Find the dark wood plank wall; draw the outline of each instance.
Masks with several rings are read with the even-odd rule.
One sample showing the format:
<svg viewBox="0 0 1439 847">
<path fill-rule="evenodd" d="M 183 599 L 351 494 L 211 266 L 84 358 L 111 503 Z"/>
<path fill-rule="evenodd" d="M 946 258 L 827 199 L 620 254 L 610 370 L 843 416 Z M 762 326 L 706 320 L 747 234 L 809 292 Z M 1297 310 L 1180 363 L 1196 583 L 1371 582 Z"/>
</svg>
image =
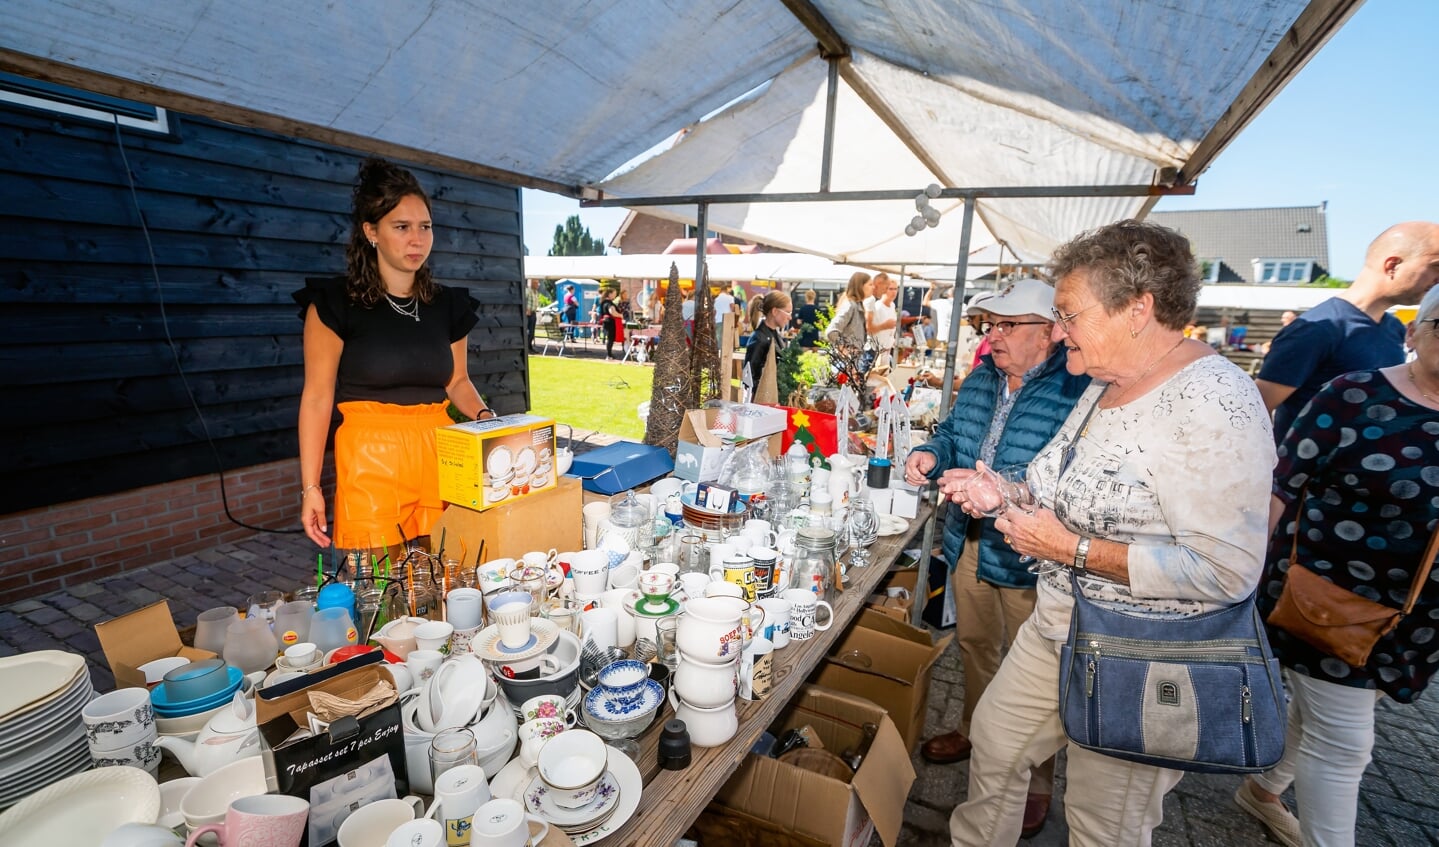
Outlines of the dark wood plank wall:
<svg viewBox="0 0 1439 847">
<path fill-rule="evenodd" d="M 0 400 L 6 413 L 0 416 L 0 514 L 216 472 L 216 455 L 227 470 L 297 456 L 295 424 L 302 378 L 301 323 L 290 295 L 309 276 L 342 274 L 351 186 L 361 154 L 192 117 L 172 116 L 176 130 L 169 137 L 124 130 L 122 139 L 158 268 L 158 286 L 113 127 L 0 105 Z M 465 285 L 482 304 L 470 341 L 472 377 L 492 406 L 507 414 L 529 408 L 522 307 L 522 234 L 518 188 L 415 167 L 421 182 L 431 193 L 437 227 L 432 266 L 441 283 Z M 198 420 L 178 373 L 181 368 L 204 415 Z"/>
</svg>

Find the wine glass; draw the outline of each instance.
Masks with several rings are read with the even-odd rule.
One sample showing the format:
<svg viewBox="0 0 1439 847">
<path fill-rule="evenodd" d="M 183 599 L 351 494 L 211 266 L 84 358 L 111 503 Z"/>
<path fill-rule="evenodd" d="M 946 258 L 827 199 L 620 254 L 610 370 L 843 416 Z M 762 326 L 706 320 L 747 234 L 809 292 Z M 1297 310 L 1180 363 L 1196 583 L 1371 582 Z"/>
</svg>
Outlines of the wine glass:
<svg viewBox="0 0 1439 847">
<path fill-rule="evenodd" d="M 998 473 L 1003 481 L 1003 494 L 1008 507 L 1017 509 L 1027 515 L 1033 515 L 1042 507 L 1043 495 L 1040 482 L 1028 474 L 1026 465 L 1012 468 L 1006 468 Z M 1057 570 L 1064 566 L 1060 563 L 1026 554 L 1020 554 L 1019 562 L 1028 565 L 1027 569 L 1030 573 L 1042 574 Z"/>
<path fill-rule="evenodd" d="M 872 502 L 868 497 L 856 496 L 850 503 L 846 522 L 851 548 L 851 564 L 864 567 L 870 563 L 870 555 L 867 549 L 878 537 L 879 521 Z"/>
<path fill-rule="evenodd" d="M 963 483 L 961 489 L 972 508 L 985 517 L 999 517 L 1009 506 L 1004 495 L 1005 481 L 994 469 L 986 466 L 981 469 L 977 469 Z"/>
</svg>

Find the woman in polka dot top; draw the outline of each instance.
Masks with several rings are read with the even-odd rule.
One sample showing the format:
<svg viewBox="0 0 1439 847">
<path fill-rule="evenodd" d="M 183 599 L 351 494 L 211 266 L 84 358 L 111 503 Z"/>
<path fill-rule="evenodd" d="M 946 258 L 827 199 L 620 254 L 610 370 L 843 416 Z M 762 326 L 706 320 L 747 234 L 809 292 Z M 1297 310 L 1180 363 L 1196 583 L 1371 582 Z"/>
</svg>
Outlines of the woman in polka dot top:
<svg viewBox="0 0 1439 847">
<path fill-rule="evenodd" d="M 1303 409 L 1279 448 L 1271 514 L 1272 532 L 1258 598 L 1260 612 L 1267 617 L 1279 597 L 1297 533 L 1298 560 L 1337 585 L 1373 601 L 1402 609 L 1439 515 L 1439 288 L 1432 288 L 1424 298 L 1406 337 L 1417 358 L 1403 365 L 1346 374 L 1332 380 Z M 1284 666 L 1292 697 L 1285 757 L 1275 769 L 1243 784 L 1235 800 L 1262 821 L 1285 843 L 1299 844 L 1297 828 L 1306 844 L 1353 844 L 1358 791 L 1374 743 L 1373 717 L 1377 696 L 1408 704 L 1420 695 L 1439 665 L 1439 575 L 1438 568 L 1428 578 L 1415 607 L 1391 634 L 1379 640 L 1364 668 L 1354 668 L 1278 628 L 1268 630 L 1275 654 Z M 1276 797 L 1294 782 L 1299 806 L 1297 822 L 1284 810 Z"/>
</svg>

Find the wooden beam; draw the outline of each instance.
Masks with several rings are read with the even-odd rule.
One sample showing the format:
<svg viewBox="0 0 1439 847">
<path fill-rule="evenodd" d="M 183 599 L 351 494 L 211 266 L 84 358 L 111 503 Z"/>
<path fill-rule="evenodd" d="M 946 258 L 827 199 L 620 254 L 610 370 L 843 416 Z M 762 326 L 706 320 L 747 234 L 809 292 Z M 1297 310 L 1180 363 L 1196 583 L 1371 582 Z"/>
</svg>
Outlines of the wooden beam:
<svg viewBox="0 0 1439 847">
<path fill-rule="evenodd" d="M 305 122 L 171 90 L 5 49 L 0 48 L 0 69 L 35 79 L 161 107 L 180 113 L 201 116 L 233 124 L 261 129 L 289 137 L 300 138 L 413 163 L 470 177 L 541 190 L 572 197 L 581 197 L 580 187 L 493 167 L 451 156 Z"/>
<path fill-rule="evenodd" d="M 1180 185 L 1194 181 L 1358 9 L 1364 0 L 1312 0 L 1281 39 L 1270 55 L 1207 135 L 1201 140 L 1176 178 Z"/>
<path fill-rule="evenodd" d="M 845 57 L 849 56 L 849 47 L 832 25 L 816 7 L 808 0 L 782 0 L 785 6 L 797 20 L 805 26 L 817 39 L 821 56 L 826 59 Z"/>
</svg>

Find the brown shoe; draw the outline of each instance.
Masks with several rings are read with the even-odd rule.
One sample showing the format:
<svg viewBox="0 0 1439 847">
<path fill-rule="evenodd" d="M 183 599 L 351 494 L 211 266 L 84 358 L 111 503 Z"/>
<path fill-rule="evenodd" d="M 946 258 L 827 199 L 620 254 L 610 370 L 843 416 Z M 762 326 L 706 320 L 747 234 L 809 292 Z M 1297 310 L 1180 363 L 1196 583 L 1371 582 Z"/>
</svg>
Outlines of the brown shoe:
<svg viewBox="0 0 1439 847">
<path fill-rule="evenodd" d="M 926 761 L 937 764 L 949 764 L 969 759 L 972 751 L 972 743 L 964 734 L 958 731 L 948 733 L 936 736 L 924 742 L 921 747 L 921 755 Z"/>
<path fill-rule="evenodd" d="M 1051 795 L 1030 793 L 1027 797 L 1024 812 L 1021 837 L 1025 839 L 1033 838 L 1042 831 L 1046 823 L 1051 801 Z"/>
</svg>

